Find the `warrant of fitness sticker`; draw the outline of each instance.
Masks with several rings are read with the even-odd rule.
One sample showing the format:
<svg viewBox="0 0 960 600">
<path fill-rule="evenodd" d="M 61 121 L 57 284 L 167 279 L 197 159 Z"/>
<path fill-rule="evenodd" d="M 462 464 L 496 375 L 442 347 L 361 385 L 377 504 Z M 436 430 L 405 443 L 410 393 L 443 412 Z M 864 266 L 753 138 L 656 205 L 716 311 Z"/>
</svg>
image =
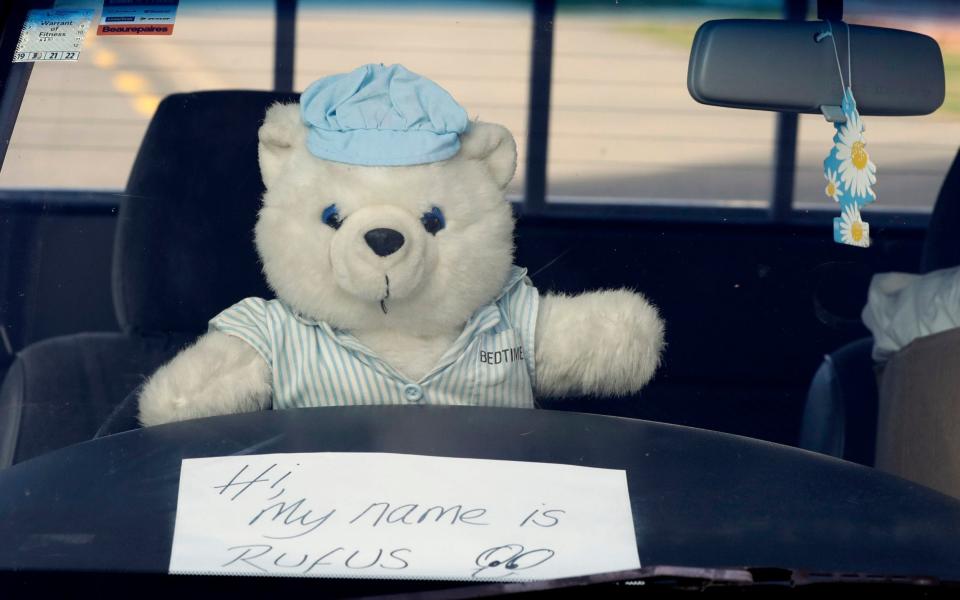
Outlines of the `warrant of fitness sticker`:
<svg viewBox="0 0 960 600">
<path fill-rule="evenodd" d="M 90 26 L 94 13 L 94 9 L 44 9 L 42 10 L 30 10 L 25 21 L 14 53 L 13 62 L 68 61 L 77 61 L 86 34 Z"/>
</svg>

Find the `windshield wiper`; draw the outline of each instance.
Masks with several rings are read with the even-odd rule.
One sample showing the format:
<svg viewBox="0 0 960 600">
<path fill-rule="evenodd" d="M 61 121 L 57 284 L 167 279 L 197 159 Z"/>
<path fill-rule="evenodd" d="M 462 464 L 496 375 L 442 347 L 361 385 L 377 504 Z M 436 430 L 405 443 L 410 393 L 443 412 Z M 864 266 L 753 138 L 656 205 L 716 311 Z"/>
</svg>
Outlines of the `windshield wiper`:
<svg viewBox="0 0 960 600">
<path fill-rule="evenodd" d="M 547 593 L 553 590 L 573 591 L 589 587 L 593 592 L 601 588 L 611 591 L 617 587 L 623 593 L 630 587 L 701 591 L 720 588 L 741 588 L 758 586 L 781 587 L 796 587 L 812 585 L 851 584 L 868 584 L 872 586 L 922 588 L 948 588 L 960 591 L 960 582 L 948 582 L 926 576 L 877 575 L 870 574 L 841 572 L 817 572 L 779 568 L 705 568 L 656 565 L 633 570 L 543 581 L 490 583 L 416 593 L 417 600 L 431 600 L 438 598 L 463 600 L 503 595 Z M 391 600 L 412 597 L 408 592 L 383 596 L 376 596 L 376 600 Z"/>
</svg>

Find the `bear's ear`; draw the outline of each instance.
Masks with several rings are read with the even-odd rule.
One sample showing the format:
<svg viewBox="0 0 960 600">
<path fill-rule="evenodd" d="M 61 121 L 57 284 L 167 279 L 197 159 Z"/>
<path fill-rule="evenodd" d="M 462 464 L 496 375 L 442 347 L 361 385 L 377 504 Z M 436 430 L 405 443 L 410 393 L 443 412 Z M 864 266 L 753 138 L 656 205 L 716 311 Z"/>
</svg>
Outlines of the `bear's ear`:
<svg viewBox="0 0 960 600">
<path fill-rule="evenodd" d="M 300 117 L 300 107 L 298 103 L 290 104 L 275 103 L 267 109 L 264 121 L 258 132 L 259 143 L 258 148 L 258 156 L 261 173 L 264 184 L 268 189 L 274 183 L 284 163 L 290 155 L 295 144 L 303 141 L 305 129 Z"/>
<path fill-rule="evenodd" d="M 517 164 L 517 152 L 515 140 L 506 128 L 497 124 L 474 121 L 467 132 L 461 135 L 461 145 L 460 156 L 469 159 L 479 160 L 485 164 L 501 189 L 505 188 L 513 178 Z"/>
</svg>

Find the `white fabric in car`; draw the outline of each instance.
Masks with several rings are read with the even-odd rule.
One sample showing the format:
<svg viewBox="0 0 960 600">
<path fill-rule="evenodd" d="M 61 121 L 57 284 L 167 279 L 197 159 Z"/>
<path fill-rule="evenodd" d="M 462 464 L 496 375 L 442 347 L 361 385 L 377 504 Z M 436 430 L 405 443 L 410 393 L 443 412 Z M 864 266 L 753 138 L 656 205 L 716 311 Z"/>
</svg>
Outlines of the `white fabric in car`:
<svg viewBox="0 0 960 600">
<path fill-rule="evenodd" d="M 863 322 L 872 333 L 874 338 L 873 358 L 878 361 L 886 361 L 895 353 L 915 339 L 960 327 L 960 266 L 920 275 L 904 273 L 882 273 L 874 276 L 869 287 L 867 304 L 862 313 Z"/>
</svg>

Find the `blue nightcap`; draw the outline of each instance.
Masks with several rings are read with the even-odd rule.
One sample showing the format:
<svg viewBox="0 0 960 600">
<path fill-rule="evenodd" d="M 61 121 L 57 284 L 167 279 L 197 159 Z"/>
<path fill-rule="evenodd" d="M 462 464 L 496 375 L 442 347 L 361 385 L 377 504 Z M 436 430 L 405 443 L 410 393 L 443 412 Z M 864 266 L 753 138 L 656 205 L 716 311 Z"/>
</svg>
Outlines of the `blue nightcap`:
<svg viewBox="0 0 960 600">
<path fill-rule="evenodd" d="M 452 158 L 460 149 L 459 135 L 468 129 L 469 120 L 465 110 L 442 88 L 435 83 L 398 65 L 389 66 L 369 64 L 348 73 L 329 76 L 312 83 L 302 94 L 300 100 L 301 119 L 308 128 L 307 148 L 314 156 L 333 161 L 366 166 L 395 166 L 421 164 Z"/>
</svg>

